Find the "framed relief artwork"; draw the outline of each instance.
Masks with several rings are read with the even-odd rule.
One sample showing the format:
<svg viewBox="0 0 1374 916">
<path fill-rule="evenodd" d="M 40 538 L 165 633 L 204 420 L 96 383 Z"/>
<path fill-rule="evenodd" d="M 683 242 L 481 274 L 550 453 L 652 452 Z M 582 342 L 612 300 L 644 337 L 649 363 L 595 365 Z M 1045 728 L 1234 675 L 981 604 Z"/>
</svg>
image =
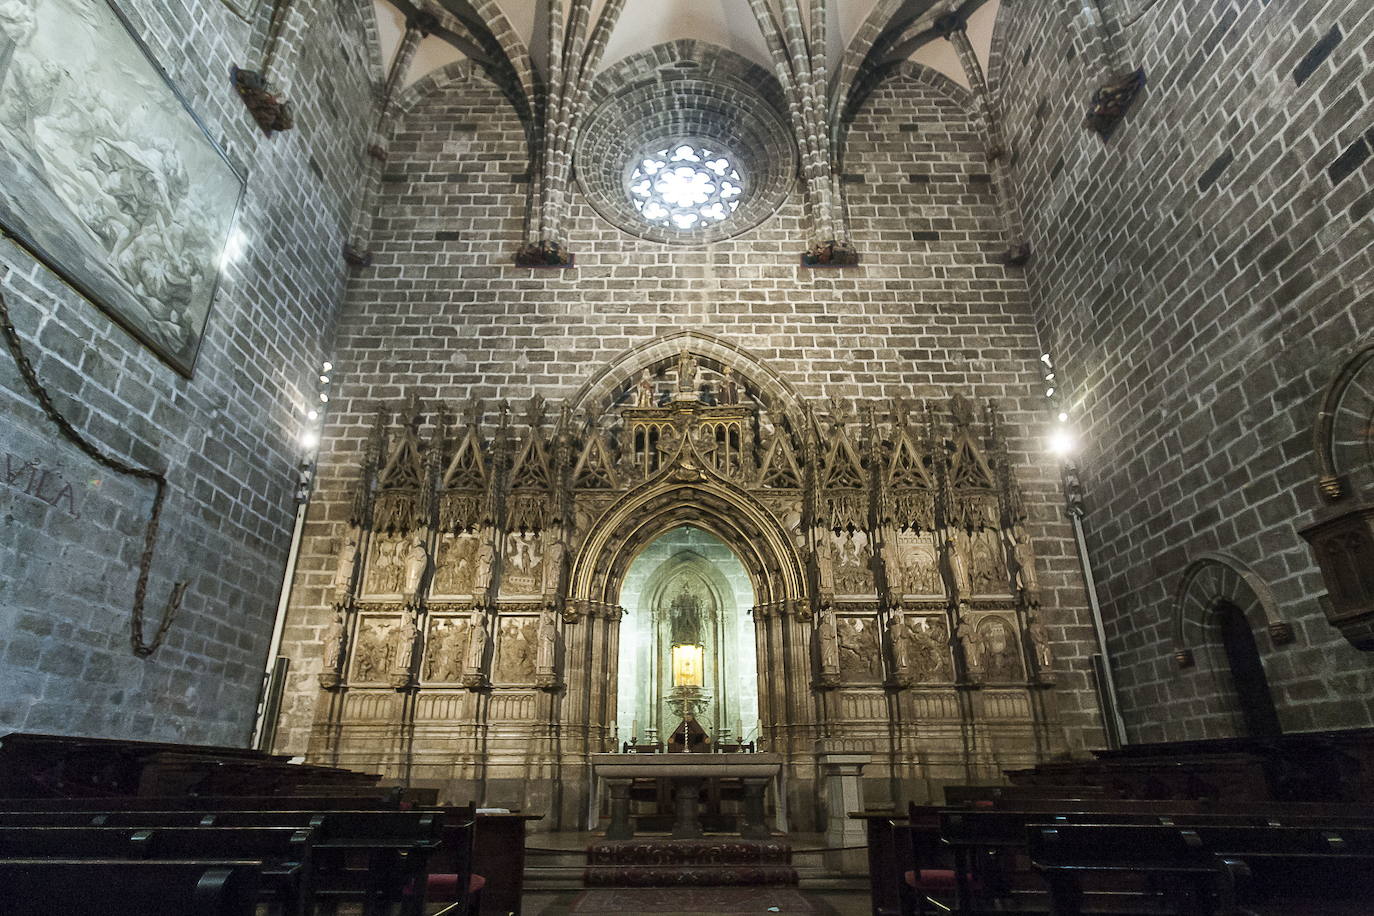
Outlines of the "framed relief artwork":
<svg viewBox="0 0 1374 916">
<path fill-rule="evenodd" d="M 0 227 L 183 375 L 191 374 L 229 246 L 245 182 L 110 0 L 0 0 Z"/>
</svg>

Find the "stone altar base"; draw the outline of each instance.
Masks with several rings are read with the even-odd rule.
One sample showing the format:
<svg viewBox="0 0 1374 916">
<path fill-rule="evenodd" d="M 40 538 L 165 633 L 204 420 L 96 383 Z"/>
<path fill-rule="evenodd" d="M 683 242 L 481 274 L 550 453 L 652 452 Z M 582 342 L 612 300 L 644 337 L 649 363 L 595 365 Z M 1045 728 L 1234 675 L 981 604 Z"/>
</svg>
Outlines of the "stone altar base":
<svg viewBox="0 0 1374 916">
<path fill-rule="evenodd" d="M 589 887 L 758 886 L 794 886 L 798 884 L 798 873 L 792 862 L 792 849 L 786 842 L 725 837 L 718 839 L 688 839 L 652 838 L 592 843 L 587 849 L 588 865 L 584 873 L 584 884 Z"/>
</svg>

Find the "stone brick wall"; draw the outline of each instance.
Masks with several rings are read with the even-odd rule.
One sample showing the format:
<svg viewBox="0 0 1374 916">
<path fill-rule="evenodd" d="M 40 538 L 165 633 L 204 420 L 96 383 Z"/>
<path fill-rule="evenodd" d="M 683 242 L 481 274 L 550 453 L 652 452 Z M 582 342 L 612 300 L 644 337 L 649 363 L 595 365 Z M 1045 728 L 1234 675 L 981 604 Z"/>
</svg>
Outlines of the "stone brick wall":
<svg viewBox="0 0 1374 916">
<path fill-rule="evenodd" d="M 304 412 L 316 396 L 318 365 L 327 353 L 346 276 L 340 253 L 374 112 L 379 72 L 370 10 L 363 3 L 318 1 L 300 4 L 280 60 L 282 83 L 290 85 L 298 129 L 269 139 L 260 132 L 230 88 L 229 67 L 256 63 L 251 28 L 219 0 L 120 0 L 140 35 L 248 180 L 239 226 L 246 238 L 244 256 L 225 270 L 193 379 L 184 380 L 13 244 L 0 243 L 0 285 L 37 373 L 74 424 L 103 447 L 133 462 L 166 468 L 171 485 L 149 596 L 149 636 L 175 579 L 191 583 L 183 607 L 161 650 L 148 660 L 135 657 L 130 648 L 130 611 L 151 487 L 115 478 L 62 440 L 33 403 L 7 353 L 0 355 L 0 445 L 7 471 L 0 488 L 0 732 L 16 730 L 243 745 L 249 738 L 294 513 L 293 492 Z M 29 461 L 49 475 L 36 486 Z M 71 496 L 50 502 L 69 481 Z"/>
<path fill-rule="evenodd" d="M 1053 465 L 1044 460 L 1041 435 L 1048 418 L 1037 386 L 1039 346 L 1022 276 L 994 262 L 1004 246 L 981 147 L 957 88 L 921 69 L 899 74 L 878 89 L 851 127 L 845 168 L 854 241 L 866 260 L 857 270 L 802 270 L 797 263 L 804 241 L 798 188 L 779 213 L 739 237 L 701 246 L 669 246 L 630 237 L 599 218 L 578 196 L 573 205 L 570 238 L 578 269 L 570 272 L 519 270 L 510 261 L 521 240 L 527 166 L 520 124 L 494 86 L 458 67 L 415 103 L 392 141 L 372 240 L 376 264 L 355 279 L 340 323 L 337 354 L 339 388 L 328 429 L 319 491 L 311 509 L 286 637 L 293 674 L 278 747 L 289 752 L 304 749 L 318 696 L 319 640 L 348 494 L 375 403 L 415 396 L 426 399 L 569 397 L 623 352 L 668 332 L 696 329 L 727 340 L 758 355 L 806 397 L 892 396 L 997 398 L 1006 412 L 1031 509 L 1052 633 L 1068 668 L 1060 703 L 1067 744 L 1096 743 L 1099 732 L 1084 661 L 1091 635 Z"/>
<path fill-rule="evenodd" d="M 1131 739 L 1153 741 L 1233 734 L 1226 680 L 1206 669 L 1179 672 L 1173 659 L 1171 597 L 1191 559 L 1208 552 L 1224 553 L 1255 572 L 1273 591 L 1280 615 L 1297 632 L 1294 644 L 1276 646 L 1251 618 L 1283 727 L 1291 731 L 1374 725 L 1374 659 L 1351 648 L 1322 618 L 1322 581 L 1297 530 L 1318 506 L 1309 437 L 1323 387 L 1373 326 L 1374 164 L 1370 164 L 1374 13 L 1362 0 L 1162 0 L 1154 4 L 1114 2 L 1107 8 L 1126 62 L 1146 69 L 1150 85 L 1108 143 L 1079 126 L 1093 87 L 1063 4 L 1006 0 L 990 73 L 1010 133 L 1018 191 L 1035 255 L 1027 274 L 1043 340 L 1057 358 L 1084 446 L 1081 457 L 1090 509 L 1086 522 Z M 1204 621 L 1187 622 L 1193 647 L 1216 652 Z"/>
</svg>

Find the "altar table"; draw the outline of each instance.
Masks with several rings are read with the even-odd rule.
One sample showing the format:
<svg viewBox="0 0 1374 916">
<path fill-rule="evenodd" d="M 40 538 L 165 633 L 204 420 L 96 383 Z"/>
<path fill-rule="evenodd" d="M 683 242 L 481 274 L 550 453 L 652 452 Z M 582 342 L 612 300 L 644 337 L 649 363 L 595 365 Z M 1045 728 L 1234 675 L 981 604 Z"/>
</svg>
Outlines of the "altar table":
<svg viewBox="0 0 1374 916">
<path fill-rule="evenodd" d="M 674 838 L 693 838 L 702 836 L 698 807 L 698 797 L 703 780 L 712 777 L 739 778 L 744 786 L 744 815 L 740 835 L 753 838 L 769 838 L 770 832 L 765 820 L 765 793 L 769 783 L 781 779 L 782 755 L 768 753 L 736 754 L 687 753 L 658 754 L 590 754 L 593 784 L 590 801 L 589 829 L 596 829 L 599 814 L 601 783 L 605 782 L 611 801 L 611 821 L 606 834 L 606 839 L 628 839 L 634 836 L 634 827 L 630 812 L 630 785 L 635 778 L 663 778 L 671 780 L 674 790 Z M 783 810 L 785 793 L 779 784 L 777 794 L 780 821 L 785 825 Z"/>
</svg>

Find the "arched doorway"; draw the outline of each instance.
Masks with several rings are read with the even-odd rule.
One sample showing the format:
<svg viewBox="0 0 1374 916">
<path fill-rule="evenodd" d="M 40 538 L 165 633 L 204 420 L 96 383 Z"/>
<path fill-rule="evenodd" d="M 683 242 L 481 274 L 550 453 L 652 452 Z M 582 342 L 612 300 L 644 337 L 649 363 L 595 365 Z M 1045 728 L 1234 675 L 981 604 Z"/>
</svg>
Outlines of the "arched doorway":
<svg viewBox="0 0 1374 916">
<path fill-rule="evenodd" d="M 1232 602 L 1224 599 L 1219 601 L 1213 612 L 1220 639 L 1235 704 L 1238 709 L 1244 737 L 1267 737 L 1281 734 L 1281 727 L 1253 632 L 1243 610 Z"/>
<path fill-rule="evenodd" d="M 693 713 L 714 742 L 756 740 L 758 732 L 758 671 L 754 627 L 748 611 L 755 605 L 753 586 L 739 558 L 723 541 L 704 529 L 686 524 L 667 531 L 651 543 L 632 561 L 621 588 L 620 606 L 626 610 L 621 621 L 617 670 L 617 734 L 620 742 L 652 743 L 665 740 L 682 715 L 676 708 L 687 698 L 702 703 Z"/>
</svg>

